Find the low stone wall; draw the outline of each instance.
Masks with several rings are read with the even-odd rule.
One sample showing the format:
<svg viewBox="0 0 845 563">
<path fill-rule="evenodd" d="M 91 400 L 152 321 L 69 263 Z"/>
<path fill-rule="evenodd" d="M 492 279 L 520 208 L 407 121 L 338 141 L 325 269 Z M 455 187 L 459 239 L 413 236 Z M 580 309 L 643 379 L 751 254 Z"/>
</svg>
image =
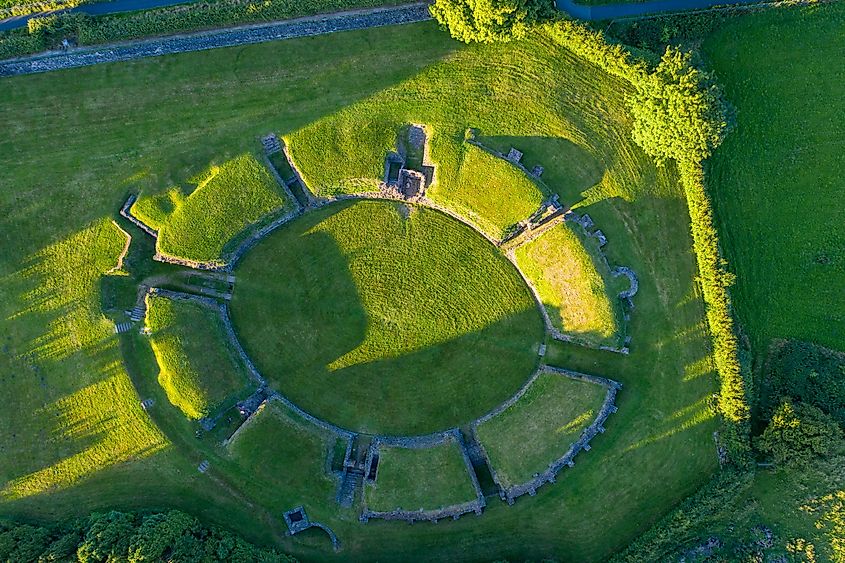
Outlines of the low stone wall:
<svg viewBox="0 0 845 563">
<path fill-rule="evenodd" d="M 157 238 L 158 234 L 156 230 L 145 224 L 131 213 L 131 208 L 137 199 L 137 194 L 131 194 L 126 201 L 120 210 L 119 214 L 125 218 L 137 227 L 154 238 Z"/>
<path fill-rule="evenodd" d="M 264 238 L 283 225 L 301 215 L 302 211 L 294 197 L 293 201 L 295 206 L 293 210 L 284 213 L 270 223 L 256 230 L 233 251 L 226 256 L 225 260 L 225 264 L 221 269 L 228 272 L 232 271 L 243 256 L 248 251 Z"/>
<path fill-rule="evenodd" d="M 381 8 L 301 18 L 271 23 L 236 27 L 182 35 L 175 35 L 119 44 L 103 45 L 71 49 L 65 52 L 56 52 L 26 57 L 0 62 L 0 77 L 35 73 L 186 52 L 259 43 L 284 39 L 320 35 L 329 33 L 426 21 L 431 18 L 426 2 L 389 8 Z"/>
<path fill-rule="evenodd" d="M 436 523 L 440 520 L 447 518 L 458 519 L 461 515 L 472 512 L 480 516 L 486 504 L 483 493 L 477 479 L 459 430 L 454 429 L 442 433 L 419 437 L 424 440 L 414 441 L 416 437 L 404 438 L 390 438 L 386 441 L 380 436 L 375 437 L 367 461 L 367 471 L 368 473 L 372 457 L 378 450 L 381 445 L 420 449 L 425 449 L 451 443 L 458 446 L 465 464 L 466 470 L 472 482 L 476 496 L 475 500 L 449 506 L 438 509 L 410 511 L 406 510 L 374 511 L 365 506 L 359 519 L 363 522 L 367 522 L 371 519 L 400 520 L 412 523 L 416 521 L 428 521 Z"/>
<path fill-rule="evenodd" d="M 223 448 L 227 447 L 236 440 L 243 430 L 253 424 L 259 414 L 267 406 L 267 400 L 264 400 L 256 410 L 247 417 L 237 429 L 233 432 L 231 436 L 226 439 L 222 442 Z"/>
<path fill-rule="evenodd" d="M 500 497 L 511 505 L 516 498 L 525 494 L 535 495 L 538 488 L 547 483 L 554 483 L 559 472 L 565 467 L 574 467 L 574 458 L 580 451 L 587 451 L 591 449 L 590 442 L 596 435 L 605 431 L 604 424 L 609 415 L 616 412 L 615 400 L 618 390 L 622 387 L 621 383 L 608 379 L 554 367 L 542 365 L 531 382 L 541 373 L 552 373 L 578 380 L 600 385 L 606 388 L 607 392 L 601 408 L 591 425 L 584 430 L 580 436 L 561 457 L 549 463 L 547 469 L 541 473 L 536 474 L 534 478 L 524 483 L 508 487 L 502 483 L 483 445 L 479 442 L 482 454 L 485 458 L 490 469 L 494 481 L 500 489 Z M 472 424 L 472 431 L 477 437 L 477 428 L 479 424 L 500 413 L 517 401 L 521 394 L 504 407 L 496 410 L 490 415 L 481 418 Z"/>
</svg>

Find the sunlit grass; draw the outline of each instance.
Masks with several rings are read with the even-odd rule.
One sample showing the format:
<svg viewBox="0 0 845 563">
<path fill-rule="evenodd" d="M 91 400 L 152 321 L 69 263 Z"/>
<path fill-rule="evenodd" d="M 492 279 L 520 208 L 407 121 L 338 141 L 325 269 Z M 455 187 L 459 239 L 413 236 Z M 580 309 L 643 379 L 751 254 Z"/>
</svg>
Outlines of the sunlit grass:
<svg viewBox="0 0 845 563">
<path fill-rule="evenodd" d="M 388 511 L 398 509 L 413 511 L 422 509 L 431 510 L 475 500 L 475 491 L 461 452 L 456 442 L 451 441 L 432 448 L 414 449 L 381 446 L 379 452 L 378 476 L 374 485 L 368 485 L 365 490 L 365 499 L 369 509 L 377 511 Z"/>
<path fill-rule="evenodd" d="M 111 466 L 151 455 L 167 446 L 167 440 L 144 412 L 128 377 L 120 364 L 113 364 L 107 368 L 108 378 L 86 387 L 36 413 L 54 427 L 47 445 L 62 441 L 72 441 L 77 452 L 47 467 L 17 478 L 6 484 L 2 491 L 3 498 L 11 499 L 29 496 L 72 486 L 82 479 Z"/>
<path fill-rule="evenodd" d="M 198 419 L 208 415 L 215 407 L 244 388 L 248 381 L 245 370 L 235 358 L 223 333 L 223 327 L 218 313 L 195 303 L 176 301 L 161 297 L 149 296 L 146 325 L 151 331 L 151 344 L 160 368 L 158 380 L 165 391 L 171 403 L 178 407 L 188 418 Z"/>
<path fill-rule="evenodd" d="M 250 154 L 244 154 L 218 165 L 213 165 L 189 182 L 195 186 L 187 196 L 180 188 L 173 188 L 161 194 L 140 198 L 133 206 L 133 212 L 137 211 L 140 218 L 150 221 L 152 227 L 158 229 L 157 249 L 164 254 L 204 262 L 215 262 L 222 258 L 227 244 L 245 229 L 271 212 L 290 208 L 294 205 L 286 196 L 265 167 Z"/>
<path fill-rule="evenodd" d="M 542 373 L 517 402 L 502 413 L 477 427 L 477 434 L 490 459 L 493 468 L 504 486 L 512 486 L 531 480 L 536 473 L 544 471 L 551 462 L 563 456 L 584 429 L 593 421 L 605 398 L 606 389 L 600 385 L 574 380 L 554 373 Z"/>
<path fill-rule="evenodd" d="M 550 229 L 537 238 L 517 248 L 515 254 L 519 267 L 536 288 L 555 328 L 563 332 L 596 345 L 609 345 L 618 346 L 621 332 L 621 310 L 616 296 L 618 283 L 613 280 L 606 262 L 601 259 L 596 240 L 578 233 L 566 222 Z"/>
</svg>

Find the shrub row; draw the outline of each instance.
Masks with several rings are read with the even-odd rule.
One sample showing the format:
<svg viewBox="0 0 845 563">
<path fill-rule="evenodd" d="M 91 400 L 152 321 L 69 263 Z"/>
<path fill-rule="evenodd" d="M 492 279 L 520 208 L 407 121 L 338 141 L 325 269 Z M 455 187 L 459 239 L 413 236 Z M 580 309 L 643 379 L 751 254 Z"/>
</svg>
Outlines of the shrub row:
<svg viewBox="0 0 845 563">
<path fill-rule="evenodd" d="M 10 18 L 9 17 L 26 15 L 34 13 L 45 12 L 72 8 L 87 2 L 86 0 L 41 0 L 34 2 L 14 3 L 7 7 L 0 8 L 0 19 Z"/>
<path fill-rule="evenodd" d="M 82 563 L 93 563 L 103 561 L 166 561 L 294 563 L 295 559 L 271 550 L 261 549 L 230 533 L 219 529 L 206 527 L 193 517 L 179 511 L 142 515 L 114 511 L 103 514 L 97 513 L 59 527 L 43 527 L 0 521 L 0 561 L 78 561 Z"/>
<path fill-rule="evenodd" d="M 74 39 L 80 46 L 195 31 L 230 25 L 247 24 L 274 21 L 321 13 L 407 3 L 402 0 L 211 0 L 137 12 L 95 17 L 78 14 L 65 14 L 34 18 L 37 27 L 47 27 L 55 33 L 34 33 L 29 30 L 16 30 L 0 35 L 0 58 L 10 58 L 54 48 L 64 37 Z"/>
<path fill-rule="evenodd" d="M 738 340 L 736 335 L 728 291 L 734 277 L 725 269 L 725 263 L 721 256 L 711 203 L 707 193 L 701 161 L 689 159 L 677 162 L 681 183 L 688 201 L 694 250 L 697 258 L 700 282 L 713 344 L 715 361 L 720 381 L 718 406 L 725 424 L 722 440 L 734 462 L 744 464 L 748 459 L 749 451 L 750 411 L 746 386 L 746 378 L 739 360 Z M 562 20 L 549 24 L 552 35 L 561 46 L 600 67 L 610 74 L 629 82 L 639 89 L 655 89 L 652 84 L 644 85 L 655 78 L 644 62 L 636 59 L 621 45 L 607 42 L 601 33 L 569 20 Z M 702 131 L 712 124 L 701 124 Z"/>
</svg>

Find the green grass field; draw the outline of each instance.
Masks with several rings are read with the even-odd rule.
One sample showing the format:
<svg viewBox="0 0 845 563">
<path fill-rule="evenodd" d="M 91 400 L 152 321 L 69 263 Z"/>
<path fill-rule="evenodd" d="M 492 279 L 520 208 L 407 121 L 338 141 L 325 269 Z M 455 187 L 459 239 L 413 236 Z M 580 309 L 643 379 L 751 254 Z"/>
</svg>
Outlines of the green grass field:
<svg viewBox="0 0 845 563">
<path fill-rule="evenodd" d="M 602 260 L 597 239 L 584 235 L 583 230 L 568 223 L 563 223 L 550 229 L 537 238 L 517 248 L 514 252 L 518 266 L 537 290 L 555 328 L 593 346 L 606 345 L 617 347 L 621 345 L 620 338 L 623 334 L 621 305 L 616 295 L 625 287 L 619 287 L 620 279 L 612 277 L 606 261 Z"/>
<path fill-rule="evenodd" d="M 483 446 L 503 486 L 514 486 L 531 480 L 536 473 L 542 473 L 550 463 L 563 456 L 570 446 L 595 419 L 606 395 L 606 389 L 598 385 L 574 380 L 552 373 L 542 373 L 521 399 L 502 413 L 477 427 L 477 436 Z"/>
<path fill-rule="evenodd" d="M 422 434 L 453 427 L 481 415 L 512 395 L 534 371 L 543 326 L 529 293 L 515 269 L 489 242 L 467 227 L 441 213 L 418 207 L 404 208 L 392 203 L 363 202 L 336 205 L 307 216 L 277 233 L 249 252 L 237 269 L 238 280 L 231 306 L 233 321 L 250 356 L 272 384 L 306 410 L 349 429 L 390 434 Z"/>
<path fill-rule="evenodd" d="M 274 401 L 265 405 L 228 446 L 230 459 L 237 465 L 237 472 L 248 486 L 248 492 L 261 497 L 264 503 L 278 513 L 303 505 L 311 518 L 317 520 L 334 513 L 338 510 L 334 500 L 336 484 L 324 471 L 326 458 L 334 442 L 334 437 L 303 420 L 282 405 Z"/>
<path fill-rule="evenodd" d="M 179 408 L 188 418 L 199 419 L 210 414 L 213 410 L 227 399 L 242 393 L 248 382 L 247 375 L 227 347 L 218 313 L 195 303 L 179 302 L 165 298 L 152 296 L 147 298 L 148 306 L 146 325 L 150 330 L 151 346 L 160 367 L 158 381 L 165 390 L 170 402 Z"/>
<path fill-rule="evenodd" d="M 165 192 L 141 198 L 133 204 L 132 211 L 140 219 L 158 231 L 157 250 L 166 255 L 202 262 L 219 262 L 224 256 L 224 250 L 232 250 L 242 232 L 272 212 L 281 212 L 292 209 L 294 204 L 277 184 L 267 169 L 250 154 L 244 154 L 217 165 L 213 165 L 189 181 L 189 194 L 177 186 Z"/>
<path fill-rule="evenodd" d="M 369 509 L 376 511 L 388 511 L 398 509 L 413 511 L 421 509 L 432 510 L 475 500 L 476 494 L 464 460 L 457 443 L 451 441 L 443 445 L 424 449 L 415 449 L 381 446 L 379 450 L 379 462 L 377 479 L 374 485 L 367 485 L 365 489 L 365 500 Z"/>
<path fill-rule="evenodd" d="M 154 355 L 140 335 L 116 337 L 99 311 L 101 275 L 115 264 L 124 243 L 115 239 L 94 252 L 90 242 L 131 192 L 162 193 L 205 170 L 210 162 L 225 162 L 256 149 L 256 138 L 271 130 L 292 139 L 309 126 L 341 116 L 356 126 L 389 114 L 388 124 L 425 123 L 433 126 L 432 155 L 443 173 L 456 169 L 465 128 L 478 127 L 484 136 L 526 138 L 538 154 L 551 154 L 564 138 L 578 147 L 583 166 L 561 163 L 559 178 L 579 169 L 592 171 L 554 189 L 584 190 L 598 177 L 601 181 L 587 209 L 609 238 L 610 262 L 629 265 L 640 275 L 640 291 L 630 327 L 636 343 L 628 358 L 557 344 L 546 355 L 570 368 L 611 377 L 625 383 L 613 427 L 565 478 L 514 507 L 492 502 L 483 516 L 427 526 L 372 522 L 364 526 L 350 513 L 325 514 L 325 520 L 345 543 L 337 558 L 405 560 L 410 551 L 434 559 L 525 559 L 604 560 L 708 479 L 717 466 L 711 435 L 717 425 L 706 400 L 716 390 L 683 197 L 672 167 L 658 168 L 630 142 L 630 119 L 624 102 L 631 88 L 569 54 L 540 32 L 520 43 L 467 47 L 451 41 L 432 22 L 157 58 L 0 80 L 0 185 L 14 187 L 0 192 L 0 335 L 0 395 L 16 398 L 15 408 L 0 411 L 0 484 L 26 493 L 5 495 L 0 502 L 0 516 L 40 520 L 65 518 L 111 508 L 180 508 L 262 543 L 276 545 L 304 559 L 333 558 L 325 536 L 283 537 L 279 524 L 279 503 L 250 488 L 248 475 L 206 440 L 197 440 L 190 422 L 169 402 L 157 383 Z M 66 400 L 78 405 L 79 432 L 63 436 L 55 409 L 68 410 Z M 396 138 L 392 128 L 375 149 L 361 145 L 379 163 Z M 71 464 L 79 470 L 39 487 L 24 486 Z M 156 407 L 145 414 L 138 403 L 143 396 L 156 396 Z M 208 475 L 195 470 L 204 458 L 213 464 Z"/>
<path fill-rule="evenodd" d="M 841 210 L 845 200 L 841 179 L 845 174 L 845 153 L 842 149 L 845 125 L 840 117 L 845 111 L 845 98 L 836 94 L 845 83 L 845 68 L 830 63 L 845 52 L 845 37 L 841 32 L 845 19 L 845 10 L 838 4 L 810 9 L 781 11 L 739 19 L 710 36 L 703 47 L 725 87 L 726 96 L 738 107 L 737 129 L 716 152 L 709 168 L 724 249 L 738 277 L 732 293 L 739 318 L 752 340 L 756 352 L 763 353 L 772 338 L 794 338 L 845 351 L 845 299 L 845 238 Z M 776 47 L 770 38 L 778 37 Z"/>
</svg>

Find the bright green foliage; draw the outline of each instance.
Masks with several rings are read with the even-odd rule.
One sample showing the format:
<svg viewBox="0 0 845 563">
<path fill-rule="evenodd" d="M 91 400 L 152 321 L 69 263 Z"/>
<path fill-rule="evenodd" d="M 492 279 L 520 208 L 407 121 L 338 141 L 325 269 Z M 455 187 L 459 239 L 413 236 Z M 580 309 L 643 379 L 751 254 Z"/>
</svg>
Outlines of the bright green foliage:
<svg viewBox="0 0 845 563">
<path fill-rule="evenodd" d="M 563 223 L 550 229 L 537 238 L 515 249 L 515 256 L 520 269 L 537 290 L 555 328 L 595 346 L 602 345 L 619 346 L 621 333 L 621 309 L 617 299 L 619 280 L 612 277 L 606 261 L 601 256 L 597 240 L 580 233 L 568 223 Z"/>
<path fill-rule="evenodd" d="M 238 472 L 249 484 L 251 492 L 261 496 L 276 512 L 287 510 L 302 503 L 312 518 L 320 520 L 328 516 L 336 510 L 335 493 L 337 484 L 325 473 L 326 459 L 330 448 L 334 443 L 334 436 L 306 421 L 280 404 L 273 402 L 264 406 L 239 432 L 229 446 L 230 457 L 237 462 Z"/>
<path fill-rule="evenodd" d="M 212 166 L 192 181 L 197 187 L 186 197 L 175 188 L 164 194 L 153 196 L 146 201 L 142 198 L 132 208 L 139 207 L 142 216 L 147 218 L 159 229 L 157 248 L 163 254 L 200 262 L 218 262 L 224 258 L 225 250 L 231 248 L 231 240 L 268 214 L 292 208 L 293 202 L 289 201 L 265 167 L 249 154 L 244 154 L 217 166 Z M 168 207 L 173 208 L 168 214 Z"/>
<path fill-rule="evenodd" d="M 433 17 L 442 25 L 446 27 L 454 38 L 467 43 L 475 42 L 488 43 L 524 38 L 534 22 L 542 18 L 551 16 L 553 9 L 551 0 L 435 0 L 429 9 Z"/>
<path fill-rule="evenodd" d="M 769 424 L 757 442 L 757 446 L 760 451 L 770 455 L 777 464 L 786 465 L 804 465 L 810 463 L 817 457 L 827 457 L 843 450 L 843 431 L 834 419 L 814 406 L 802 403 L 794 404 L 788 400 L 783 402 L 775 412 Z"/>
<path fill-rule="evenodd" d="M 571 445 L 596 418 L 606 395 L 606 389 L 600 385 L 574 380 L 555 373 L 542 373 L 521 398 L 501 414 L 478 426 L 477 434 L 488 455 L 501 483 L 505 486 L 512 486 L 531 480 L 536 473 L 544 471 L 551 462 L 563 456 Z"/>
<path fill-rule="evenodd" d="M 681 183 L 685 190 L 691 223 L 694 249 L 699 271 L 698 279 L 707 308 L 706 312 L 713 345 L 713 353 L 720 380 L 720 391 L 718 399 L 719 412 L 729 424 L 722 436 L 728 445 L 734 462 L 743 463 L 749 447 L 748 436 L 750 413 L 746 383 L 746 375 L 739 361 L 737 340 L 728 289 L 733 282 L 733 276 L 727 271 L 720 253 L 718 236 L 714 222 L 713 211 L 704 183 L 704 175 L 701 166 L 683 160 L 679 165 Z"/>
<path fill-rule="evenodd" d="M 528 291 L 515 269 L 492 245 L 468 227 L 437 211 L 382 202 L 364 202 L 333 206 L 306 216 L 281 230 L 252 249 L 239 266 L 232 306 L 233 321 L 245 346 L 265 378 L 305 410 L 347 428 L 392 434 L 426 433 L 451 427 L 479 416 L 514 393 L 529 376 L 536 362 L 536 347 L 542 338 L 542 325 Z"/>
<path fill-rule="evenodd" d="M 103 515 L 94 514 L 91 518 L 91 523 L 84 538 L 77 551 L 77 556 L 80 563 L 99 563 L 103 561 L 108 561 L 127 553 L 132 533 L 136 525 L 136 515 L 114 511 Z"/>
<path fill-rule="evenodd" d="M 77 561 L 81 563 L 165 561 L 200 561 L 209 563 L 219 561 L 246 563 L 292 563 L 297 560 L 271 550 L 261 549 L 228 532 L 204 526 L 196 519 L 180 511 L 142 515 L 113 511 L 103 514 L 93 514 L 68 526 L 49 528 L 0 522 L 0 560 L 12 562 L 36 561 L 45 563 L 53 561 Z"/>
<path fill-rule="evenodd" d="M 160 369 L 157 379 L 166 392 L 171 403 L 179 408 L 187 418 L 199 419 L 209 414 L 213 408 L 242 389 L 246 383 L 246 376 L 239 362 L 235 360 L 224 335 L 219 315 L 214 311 L 195 303 L 171 300 L 166 298 L 151 296 L 147 298 L 148 307 L 146 325 L 151 331 L 150 341 Z"/>
<path fill-rule="evenodd" d="M 631 101 L 631 111 L 634 123 L 632 133 L 632 139 L 660 164 L 671 158 L 678 161 L 701 162 L 710 156 L 712 150 L 720 145 L 729 127 L 727 110 L 713 76 L 695 67 L 691 62 L 691 55 L 668 46 L 656 69 L 636 82 L 637 90 Z"/>
<path fill-rule="evenodd" d="M 366 486 L 365 497 L 368 508 L 377 511 L 388 511 L 398 509 L 413 511 L 422 508 L 428 510 L 441 508 L 475 500 L 476 494 L 462 454 L 456 442 L 450 441 L 445 444 L 425 449 L 414 449 L 380 446 L 379 451 L 379 460 L 377 480 L 374 485 Z"/>
<path fill-rule="evenodd" d="M 542 189 L 532 181 L 520 170 L 506 161 L 470 144 L 466 144 L 461 147 L 460 159 L 456 176 L 440 177 L 438 186 L 433 190 L 434 197 L 481 227 L 485 232 L 498 239 L 502 239 L 510 227 L 527 218 L 538 209 L 544 197 Z"/>
</svg>

